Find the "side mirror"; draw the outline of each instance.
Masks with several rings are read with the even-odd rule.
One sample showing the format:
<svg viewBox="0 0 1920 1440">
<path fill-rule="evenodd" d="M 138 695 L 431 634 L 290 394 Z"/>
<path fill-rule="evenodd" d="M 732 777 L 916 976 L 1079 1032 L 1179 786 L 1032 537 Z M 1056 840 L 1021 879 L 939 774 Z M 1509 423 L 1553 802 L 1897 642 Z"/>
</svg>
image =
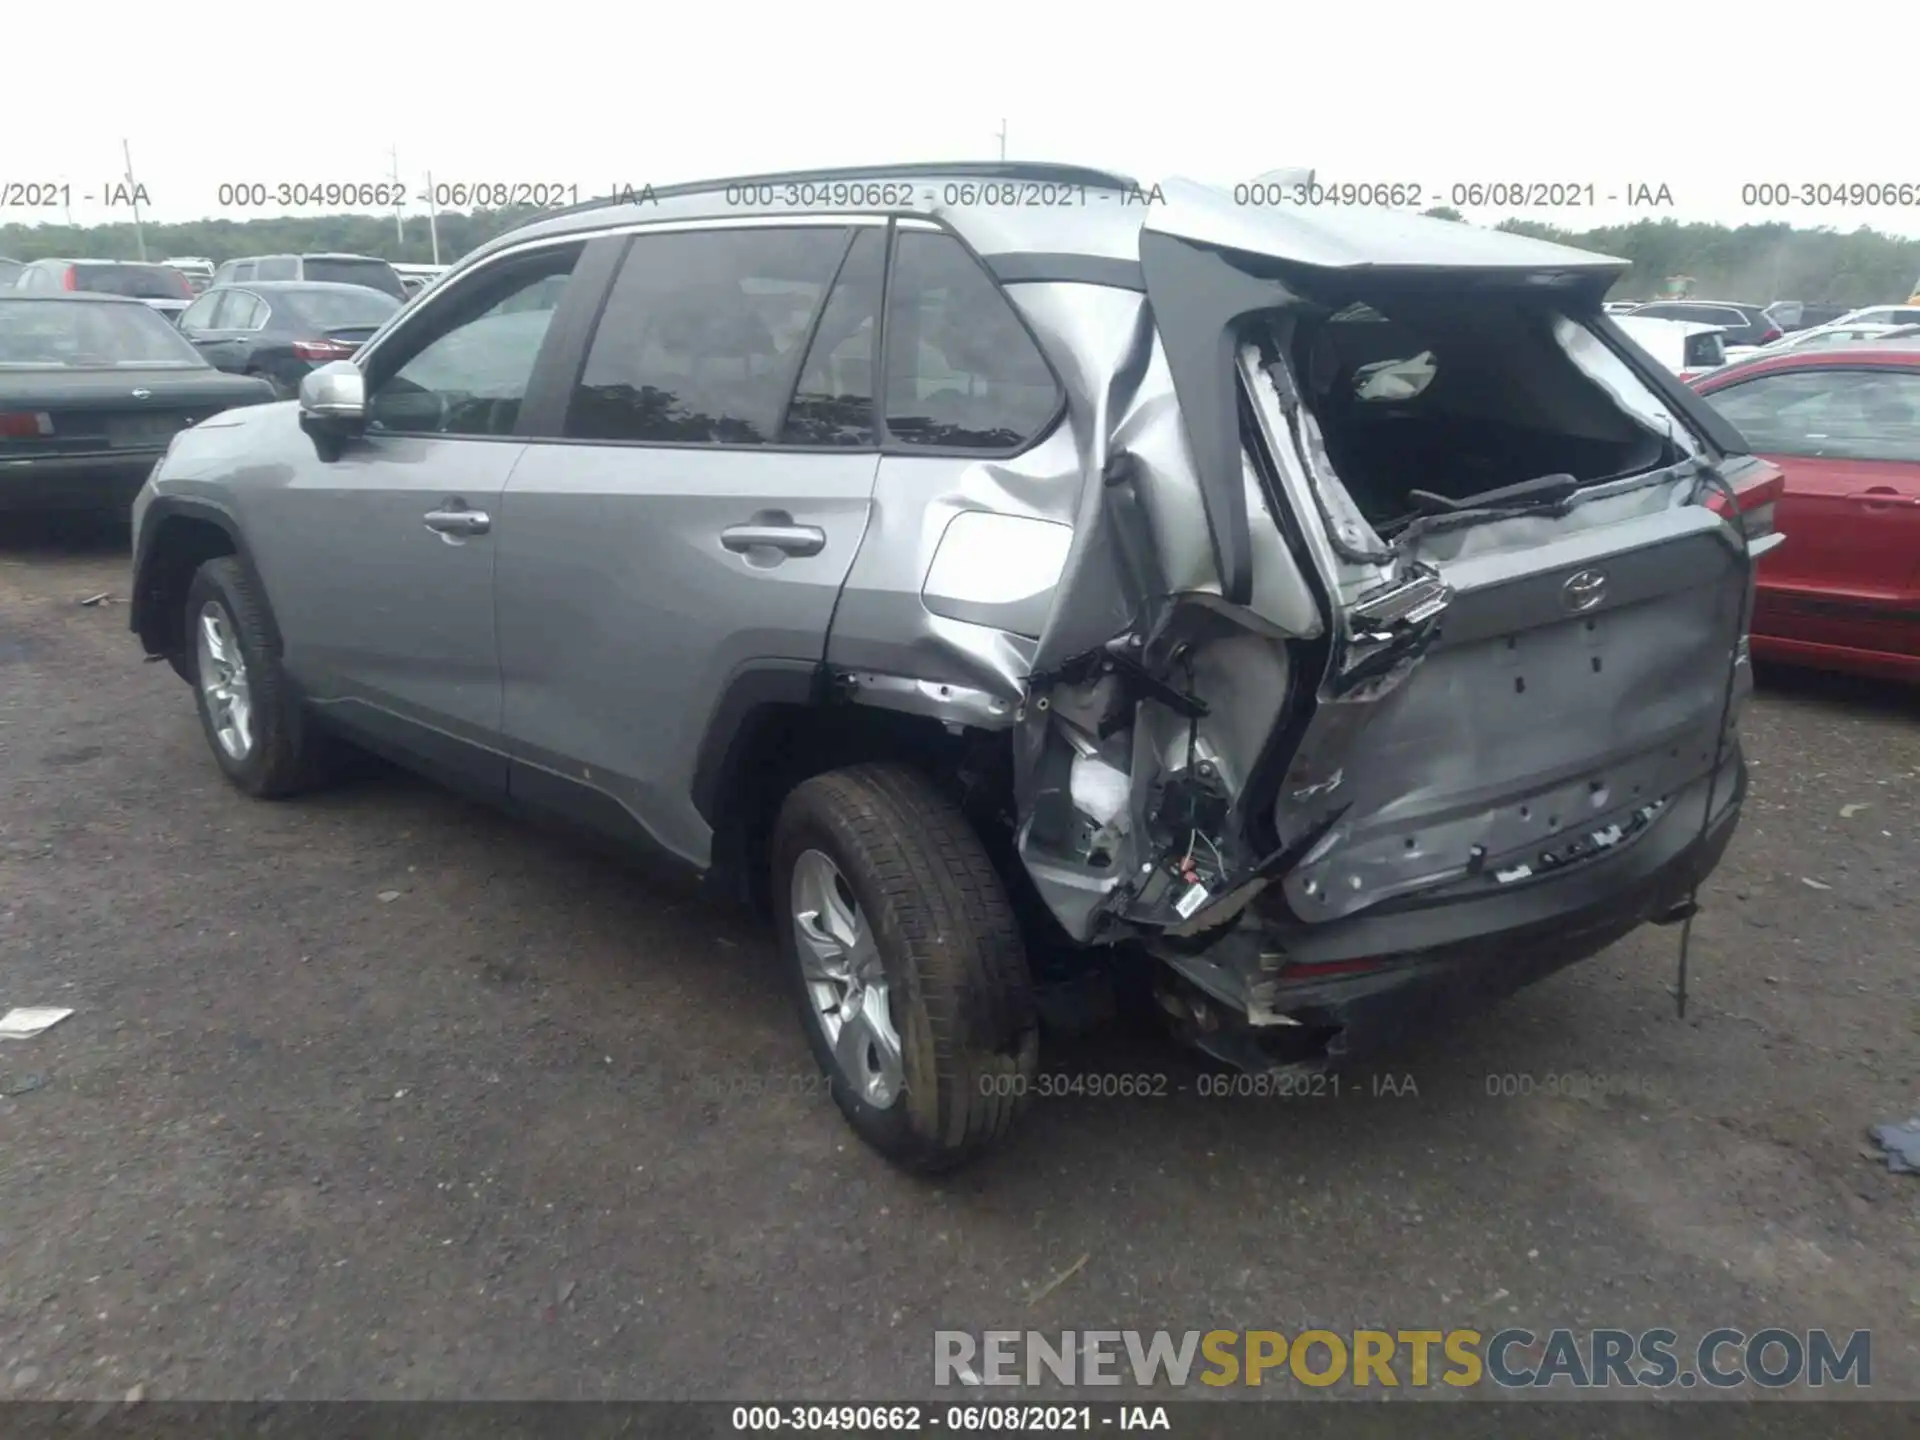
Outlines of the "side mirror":
<svg viewBox="0 0 1920 1440">
<path fill-rule="evenodd" d="M 345 440 L 363 432 L 366 423 L 365 378 L 357 365 L 349 360 L 339 360 L 320 366 L 302 377 L 298 392 L 298 417 L 301 428 L 314 440 L 324 459 L 334 459 Z"/>
<path fill-rule="evenodd" d="M 338 360 L 318 367 L 303 377 L 299 389 L 301 415 L 338 423 L 355 429 L 365 421 L 365 379 L 357 365 L 349 360 Z"/>
</svg>

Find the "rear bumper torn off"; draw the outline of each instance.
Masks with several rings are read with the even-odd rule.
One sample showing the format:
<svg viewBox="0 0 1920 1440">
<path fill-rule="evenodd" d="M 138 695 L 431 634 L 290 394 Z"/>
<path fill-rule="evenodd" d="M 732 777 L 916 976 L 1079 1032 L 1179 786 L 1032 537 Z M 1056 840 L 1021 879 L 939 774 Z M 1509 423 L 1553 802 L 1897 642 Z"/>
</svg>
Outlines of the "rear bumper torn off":
<svg viewBox="0 0 1920 1440">
<path fill-rule="evenodd" d="M 1277 901 L 1263 898 L 1246 922 L 1199 956 L 1160 951 L 1161 958 L 1213 1001 L 1223 1031 L 1206 1047 L 1239 1063 L 1258 1064 L 1264 1039 L 1310 1033 L 1322 1038 L 1322 1061 L 1335 1063 L 1389 1050 L 1409 1035 L 1470 1012 L 1600 951 L 1649 921 L 1669 916 L 1715 868 L 1733 836 L 1747 784 L 1744 759 L 1737 750 L 1727 759 L 1715 788 L 1713 825 L 1701 836 L 1708 777 L 1673 798 L 1662 817 L 1635 845 L 1538 883 L 1437 903 L 1389 903 L 1344 920 L 1308 926 L 1292 918 Z"/>
</svg>

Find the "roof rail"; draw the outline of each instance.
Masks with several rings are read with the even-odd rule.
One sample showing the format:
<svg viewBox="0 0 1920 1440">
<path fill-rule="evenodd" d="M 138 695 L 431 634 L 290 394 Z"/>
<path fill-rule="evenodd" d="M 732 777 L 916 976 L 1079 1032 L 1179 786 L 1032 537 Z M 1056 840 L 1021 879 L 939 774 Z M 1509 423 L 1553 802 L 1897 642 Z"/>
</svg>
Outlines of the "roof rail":
<svg viewBox="0 0 1920 1440">
<path fill-rule="evenodd" d="M 689 196 L 737 186 L 874 180 L 898 177 L 963 177 L 1047 182 L 1105 188 L 1133 189 L 1139 182 L 1119 173 L 1064 163 L 996 160 L 976 162 L 921 162 L 890 165 L 865 165 L 735 176 L 647 187 L 655 199 Z M 631 192 L 624 196 L 605 196 L 546 212 L 534 218 L 546 220 L 631 202 L 636 196 Z"/>
</svg>

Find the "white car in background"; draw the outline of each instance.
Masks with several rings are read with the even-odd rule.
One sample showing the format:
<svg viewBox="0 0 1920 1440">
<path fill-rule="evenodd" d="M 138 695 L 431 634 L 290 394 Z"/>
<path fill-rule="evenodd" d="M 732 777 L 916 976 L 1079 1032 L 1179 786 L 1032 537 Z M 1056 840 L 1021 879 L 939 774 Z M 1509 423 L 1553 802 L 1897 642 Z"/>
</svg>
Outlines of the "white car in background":
<svg viewBox="0 0 1920 1440">
<path fill-rule="evenodd" d="M 1854 310 L 1832 322 L 1833 326 L 1873 324 L 1877 325 L 1900 326 L 1920 324 L 1920 304 L 1867 307 Z"/>
<path fill-rule="evenodd" d="M 1676 320 L 1628 314 L 1612 316 L 1613 323 L 1656 360 L 1684 381 L 1728 363 L 1728 356 L 1723 343 L 1721 328 L 1704 322 Z"/>
<path fill-rule="evenodd" d="M 1920 335 L 1920 322 L 1904 324 L 1868 323 L 1836 323 L 1793 332 L 1776 342 L 1747 354 L 1773 356 L 1785 351 L 1874 342 L 1887 339 L 1908 339 Z"/>
</svg>

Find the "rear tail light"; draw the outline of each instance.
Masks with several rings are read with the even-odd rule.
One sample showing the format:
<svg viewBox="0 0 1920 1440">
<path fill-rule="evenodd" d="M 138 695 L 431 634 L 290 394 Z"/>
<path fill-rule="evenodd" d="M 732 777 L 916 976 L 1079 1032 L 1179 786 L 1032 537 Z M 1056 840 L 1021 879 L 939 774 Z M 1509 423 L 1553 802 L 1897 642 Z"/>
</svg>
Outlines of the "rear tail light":
<svg viewBox="0 0 1920 1440">
<path fill-rule="evenodd" d="M 357 346 L 348 343 L 331 340 L 295 341 L 292 345 L 293 354 L 302 360 L 323 362 L 349 358 L 355 353 Z"/>
<path fill-rule="evenodd" d="M 0 439 L 33 439 L 51 436 L 54 432 L 51 415 L 46 412 L 0 412 Z"/>
<path fill-rule="evenodd" d="M 1758 463 L 1747 467 L 1733 484 L 1734 495 L 1737 505 L 1730 506 L 1726 495 L 1717 490 L 1710 491 L 1705 500 L 1707 507 L 1724 519 L 1737 519 L 1749 539 L 1772 533 L 1774 529 L 1774 508 L 1784 493 L 1785 479 L 1783 472 L 1770 464 Z"/>
<path fill-rule="evenodd" d="M 77 278 L 77 267 L 69 266 L 65 270 L 63 276 L 63 288 L 68 291 L 78 291 Z"/>
<path fill-rule="evenodd" d="M 1768 344 L 1783 338 L 1783 333 L 1777 326 L 1769 325 L 1762 333 L 1757 343 L 1761 345 Z"/>
</svg>

